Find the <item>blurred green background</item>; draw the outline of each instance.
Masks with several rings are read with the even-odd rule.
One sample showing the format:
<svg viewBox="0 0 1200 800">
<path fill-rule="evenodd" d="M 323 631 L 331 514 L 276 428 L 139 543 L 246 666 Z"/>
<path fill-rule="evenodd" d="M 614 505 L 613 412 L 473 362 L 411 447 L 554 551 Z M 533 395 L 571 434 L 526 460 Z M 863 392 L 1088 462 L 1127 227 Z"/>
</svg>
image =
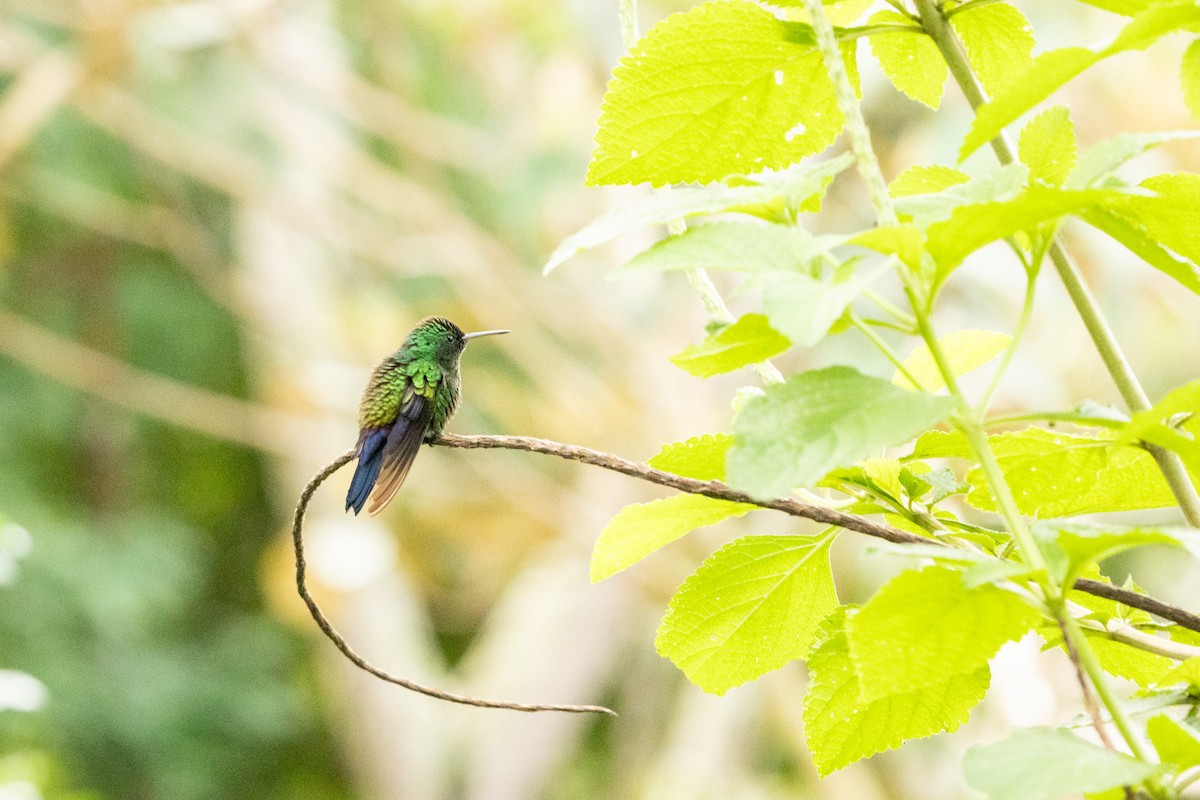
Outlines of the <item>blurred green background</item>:
<svg viewBox="0 0 1200 800">
<path fill-rule="evenodd" d="M 307 477 L 355 442 L 354 408 L 367 373 L 423 315 L 444 314 L 467 328 L 513 328 L 513 335 L 473 345 L 464 358 L 465 401 L 450 430 L 537 435 L 647 458 L 661 443 L 725 427 L 736 376 L 698 384 L 665 360 L 703 331 L 704 312 L 683 281 L 650 276 L 605 282 L 602 273 L 653 240 L 654 230 L 584 256 L 545 280 L 539 266 L 563 236 L 642 191 L 581 186 L 604 82 L 622 47 L 611 1 L 433 0 L 0 0 L 0 799 L 231 800 L 238 798 L 713 798 L 962 796 L 955 752 L 1010 725 L 1060 721 L 1077 712 L 1069 670 L 1028 642 L 1005 651 L 990 700 L 961 734 L 916 744 L 816 783 L 799 726 L 804 669 L 797 664 L 717 699 L 690 686 L 653 651 L 653 630 L 674 588 L 716 545 L 742 532 L 794 531 L 793 523 L 764 514 L 696 535 L 596 588 L 587 581 L 592 538 L 619 507 L 657 494 L 621 478 L 517 452 L 425 450 L 399 499 L 379 518 L 348 518 L 340 511 L 350 469 L 329 481 L 309 513 L 312 586 L 350 641 L 380 666 L 441 687 L 512 700 L 613 704 L 619 720 L 477 711 L 441 704 L 375 681 L 344 662 L 318 634 L 293 587 L 288 515 Z M 1101 241 L 1075 242 L 1146 382 L 1156 393 L 1194 375 L 1194 365 L 1163 342 L 1196 342 L 1197 323 L 1191 298 Z M 1119 130 L 1191 127 L 1172 79 L 1178 53 L 1170 50 L 1100 70 L 1069 97 L 1085 145 Z M 1001 404 L 1015 407 L 1113 399 L 1113 392 L 1056 286 L 1047 283 L 1046 312 Z M 949 161 L 969 118 L 953 87 L 937 118 L 900 98 L 866 67 L 867 110 L 890 176 L 912 162 Z M 948 297 L 945 326 L 1011 327 L 1021 292 L 1016 267 L 1000 250 L 968 269 Z M 1115 20 L 1064 2 L 1028 10 L 1038 30 L 1079 43 L 1103 36 Z M 834 555 L 843 600 L 862 599 L 894 565 L 847 540 Z M 840 181 L 816 224 L 834 230 L 867 223 L 860 189 Z M 884 363 L 848 336 L 813 352 L 786 356 L 784 369 L 855 358 L 887 375 Z M 1195 571 L 1165 560 L 1142 583 L 1176 600 Z M 1155 154 L 1154 171 L 1198 167 L 1195 151 L 1184 145 Z M 642 8 L 645 25 L 687 4 L 660 2 Z M 754 297 L 735 296 L 735 310 L 754 309 Z"/>
</svg>

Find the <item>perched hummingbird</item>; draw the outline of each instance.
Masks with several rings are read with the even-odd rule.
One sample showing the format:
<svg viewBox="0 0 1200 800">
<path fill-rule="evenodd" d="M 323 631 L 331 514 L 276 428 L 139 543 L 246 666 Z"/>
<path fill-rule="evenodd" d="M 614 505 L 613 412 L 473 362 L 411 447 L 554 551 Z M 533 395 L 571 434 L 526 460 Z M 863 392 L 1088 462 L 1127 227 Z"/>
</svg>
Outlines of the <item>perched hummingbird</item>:
<svg viewBox="0 0 1200 800">
<path fill-rule="evenodd" d="M 466 334 L 455 324 L 442 317 L 429 317 L 420 322 L 409 334 L 400 348 L 376 367 L 363 393 L 359 413 L 360 433 L 356 449 L 358 462 L 346 500 L 346 510 L 359 514 L 370 495 L 369 514 L 375 515 L 388 504 L 406 477 L 422 442 L 439 436 L 460 400 L 460 358 L 470 338 L 509 333 L 505 330 L 491 330 Z"/>
</svg>

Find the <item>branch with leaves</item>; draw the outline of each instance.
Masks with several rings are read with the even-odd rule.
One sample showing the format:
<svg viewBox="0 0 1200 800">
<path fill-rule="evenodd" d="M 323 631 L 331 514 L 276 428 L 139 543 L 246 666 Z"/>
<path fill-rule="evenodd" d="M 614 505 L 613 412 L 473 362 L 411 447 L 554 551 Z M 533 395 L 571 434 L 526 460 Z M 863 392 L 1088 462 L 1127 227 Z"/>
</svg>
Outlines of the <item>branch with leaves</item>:
<svg viewBox="0 0 1200 800">
<path fill-rule="evenodd" d="M 784 498 L 756 499 L 720 481 L 689 478 L 601 451 L 539 438 L 519 436 L 443 434 L 429 444 L 456 449 L 507 449 L 541 454 L 598 467 L 654 484 L 723 502 L 750 505 L 862 534 L 894 544 L 911 545 L 921 548 L 938 547 L 953 548 L 952 544 L 912 533 L 856 515 L 819 505 Z M 349 450 L 327 465 L 312 478 L 302 491 L 294 514 L 292 533 L 295 552 L 297 589 L 321 631 L 345 657 L 358 667 L 380 679 L 437 699 L 471 706 L 532 712 L 547 711 L 614 713 L 608 708 L 587 705 L 530 704 L 482 699 L 436 689 L 390 673 L 376 666 L 357 653 L 332 625 L 307 587 L 303 537 L 304 517 L 313 495 L 323 482 L 353 459 L 356 451 Z M 1200 634 L 1200 617 L 1146 595 L 1094 580 L 1078 579 L 1073 587 L 1081 592 L 1111 600 L 1154 614 Z M 1200 657 L 1200 647 L 1192 653 L 1184 647 L 1183 653 Z"/>
<path fill-rule="evenodd" d="M 1115 173 L 1129 160 L 1164 142 L 1197 136 L 1195 131 L 1121 134 L 1080 155 L 1068 110 L 1052 107 L 1027 121 L 1014 147 L 1004 130 L 1066 83 L 1104 59 L 1145 49 L 1169 34 L 1196 30 L 1200 7 L 1190 2 L 1104 4 L 1131 18 L 1102 46 L 1052 48 L 1034 59 L 1034 31 L 1014 4 L 987 0 L 960 3 L 898 0 L 862 21 L 864 4 L 804 0 L 803 22 L 787 2 L 702 2 L 661 22 L 629 47 L 606 91 L 588 182 L 674 186 L 606 214 L 563 242 L 545 266 L 553 271 L 578 252 L 647 226 L 668 225 L 670 236 L 630 259 L 618 272 L 726 272 L 762 293 L 762 307 L 731 320 L 670 360 L 702 379 L 761 364 L 793 347 L 809 348 L 842 331 L 856 331 L 896 368 L 890 381 L 841 366 L 803 372 L 739 396 L 731 433 L 666 445 L 645 468 L 591 453 L 582 459 L 679 489 L 685 494 L 623 509 L 600 535 L 592 561 L 592 578 L 605 579 L 687 532 L 764 506 L 882 538 L 934 564 L 896 576 L 862 607 L 839 605 L 826 559 L 832 532 L 812 537 L 745 536 L 714 553 L 677 591 L 659 631 L 656 647 L 703 689 L 719 694 L 796 658 L 807 658 L 811 678 L 804 709 L 807 740 L 821 775 L 914 738 L 956 730 L 988 688 L 990 659 L 1004 643 L 1033 631 L 1069 656 L 1100 740 L 1113 745 L 1110 723 L 1133 759 L 1064 731 L 1028 730 L 968 754 L 966 782 L 997 797 L 1139 788 L 1163 798 L 1190 782 L 1196 764 L 1167 747 L 1179 721 L 1162 713 L 1143 725 L 1113 685 L 1113 676 L 1134 680 L 1168 707 L 1189 707 L 1200 683 L 1195 614 L 1147 602 L 1137 586 L 1113 587 L 1100 577 L 1104 558 L 1150 544 L 1200 554 L 1196 531 L 1168 526 L 1111 525 L 1072 517 L 1175 505 L 1193 526 L 1200 518 L 1193 476 L 1200 475 L 1200 380 L 1184 384 L 1154 402 L 1147 397 L 1062 240 L 1061 229 L 1072 218 L 1096 228 L 1193 293 L 1200 294 L 1200 248 L 1191 232 L 1200 175 L 1176 172 L 1132 183 Z M 1129 411 L 1084 403 L 1072 410 L 989 416 L 993 398 L 1037 312 L 1036 277 L 1047 260 L 1058 273 Z M 990 168 L 914 164 L 887 183 L 859 104 L 858 47 L 864 41 L 894 87 L 935 110 L 951 74 L 977 111 L 958 160 L 991 141 L 1000 163 Z M 993 242 L 1007 243 L 1026 279 L 1019 318 L 1012 331 L 939 330 L 935 318 L 944 289 L 976 251 Z M 867 188 L 877 224 L 845 235 L 811 232 L 806 217 L 852 164 Z M 1033 788 L 987 765 L 1016 758 L 1030 774 L 1053 772 L 1065 759 L 1102 765 L 1105 774 Z M 1184 55 L 1185 98 L 1200 116 L 1200 41 Z M 960 378 L 997 358 L 999 363 L 980 397 L 969 397 Z M 838 522 L 830 508 L 778 498 L 815 489 L 838 493 Z M 897 725 L 886 713 L 892 702 L 919 703 L 928 715 Z M 1000 518 L 998 527 L 972 524 L 954 499 Z M 845 131 L 851 153 L 800 163 L 828 148 Z M 1126 657 L 1132 647 L 1154 655 L 1135 668 Z M 887 299 L 884 281 L 905 297 L 900 307 Z"/>
</svg>

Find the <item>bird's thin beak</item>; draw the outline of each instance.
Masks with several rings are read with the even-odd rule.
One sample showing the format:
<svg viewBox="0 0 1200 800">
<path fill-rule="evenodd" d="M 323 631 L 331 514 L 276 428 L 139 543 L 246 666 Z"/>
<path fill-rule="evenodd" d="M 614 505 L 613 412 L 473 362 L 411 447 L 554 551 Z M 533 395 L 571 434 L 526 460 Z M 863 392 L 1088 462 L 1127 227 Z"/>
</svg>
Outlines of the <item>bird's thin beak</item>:
<svg viewBox="0 0 1200 800">
<path fill-rule="evenodd" d="M 504 334 L 510 333 L 510 330 L 490 330 L 486 331 L 474 332 L 463 335 L 464 340 L 469 340 L 475 338 L 486 336 Z"/>
</svg>

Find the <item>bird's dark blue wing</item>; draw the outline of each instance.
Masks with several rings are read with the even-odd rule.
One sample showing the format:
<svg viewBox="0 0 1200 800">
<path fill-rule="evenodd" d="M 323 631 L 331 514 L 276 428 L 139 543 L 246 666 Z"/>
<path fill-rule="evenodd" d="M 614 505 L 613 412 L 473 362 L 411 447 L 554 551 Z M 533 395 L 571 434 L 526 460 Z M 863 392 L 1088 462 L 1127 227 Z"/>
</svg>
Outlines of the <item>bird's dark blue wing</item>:
<svg viewBox="0 0 1200 800">
<path fill-rule="evenodd" d="M 371 504 L 368 510 L 369 515 L 378 514 L 391 500 L 406 477 L 424 439 L 432 414 L 432 405 L 425 396 L 410 389 L 402 398 L 395 423 L 391 427 L 380 451 L 380 465 L 371 495 Z"/>
<path fill-rule="evenodd" d="M 353 510 L 356 515 L 361 511 L 377 480 L 383 463 L 383 452 L 391 427 L 372 427 L 362 429 L 358 444 L 358 463 L 346 498 L 346 511 Z"/>
</svg>

